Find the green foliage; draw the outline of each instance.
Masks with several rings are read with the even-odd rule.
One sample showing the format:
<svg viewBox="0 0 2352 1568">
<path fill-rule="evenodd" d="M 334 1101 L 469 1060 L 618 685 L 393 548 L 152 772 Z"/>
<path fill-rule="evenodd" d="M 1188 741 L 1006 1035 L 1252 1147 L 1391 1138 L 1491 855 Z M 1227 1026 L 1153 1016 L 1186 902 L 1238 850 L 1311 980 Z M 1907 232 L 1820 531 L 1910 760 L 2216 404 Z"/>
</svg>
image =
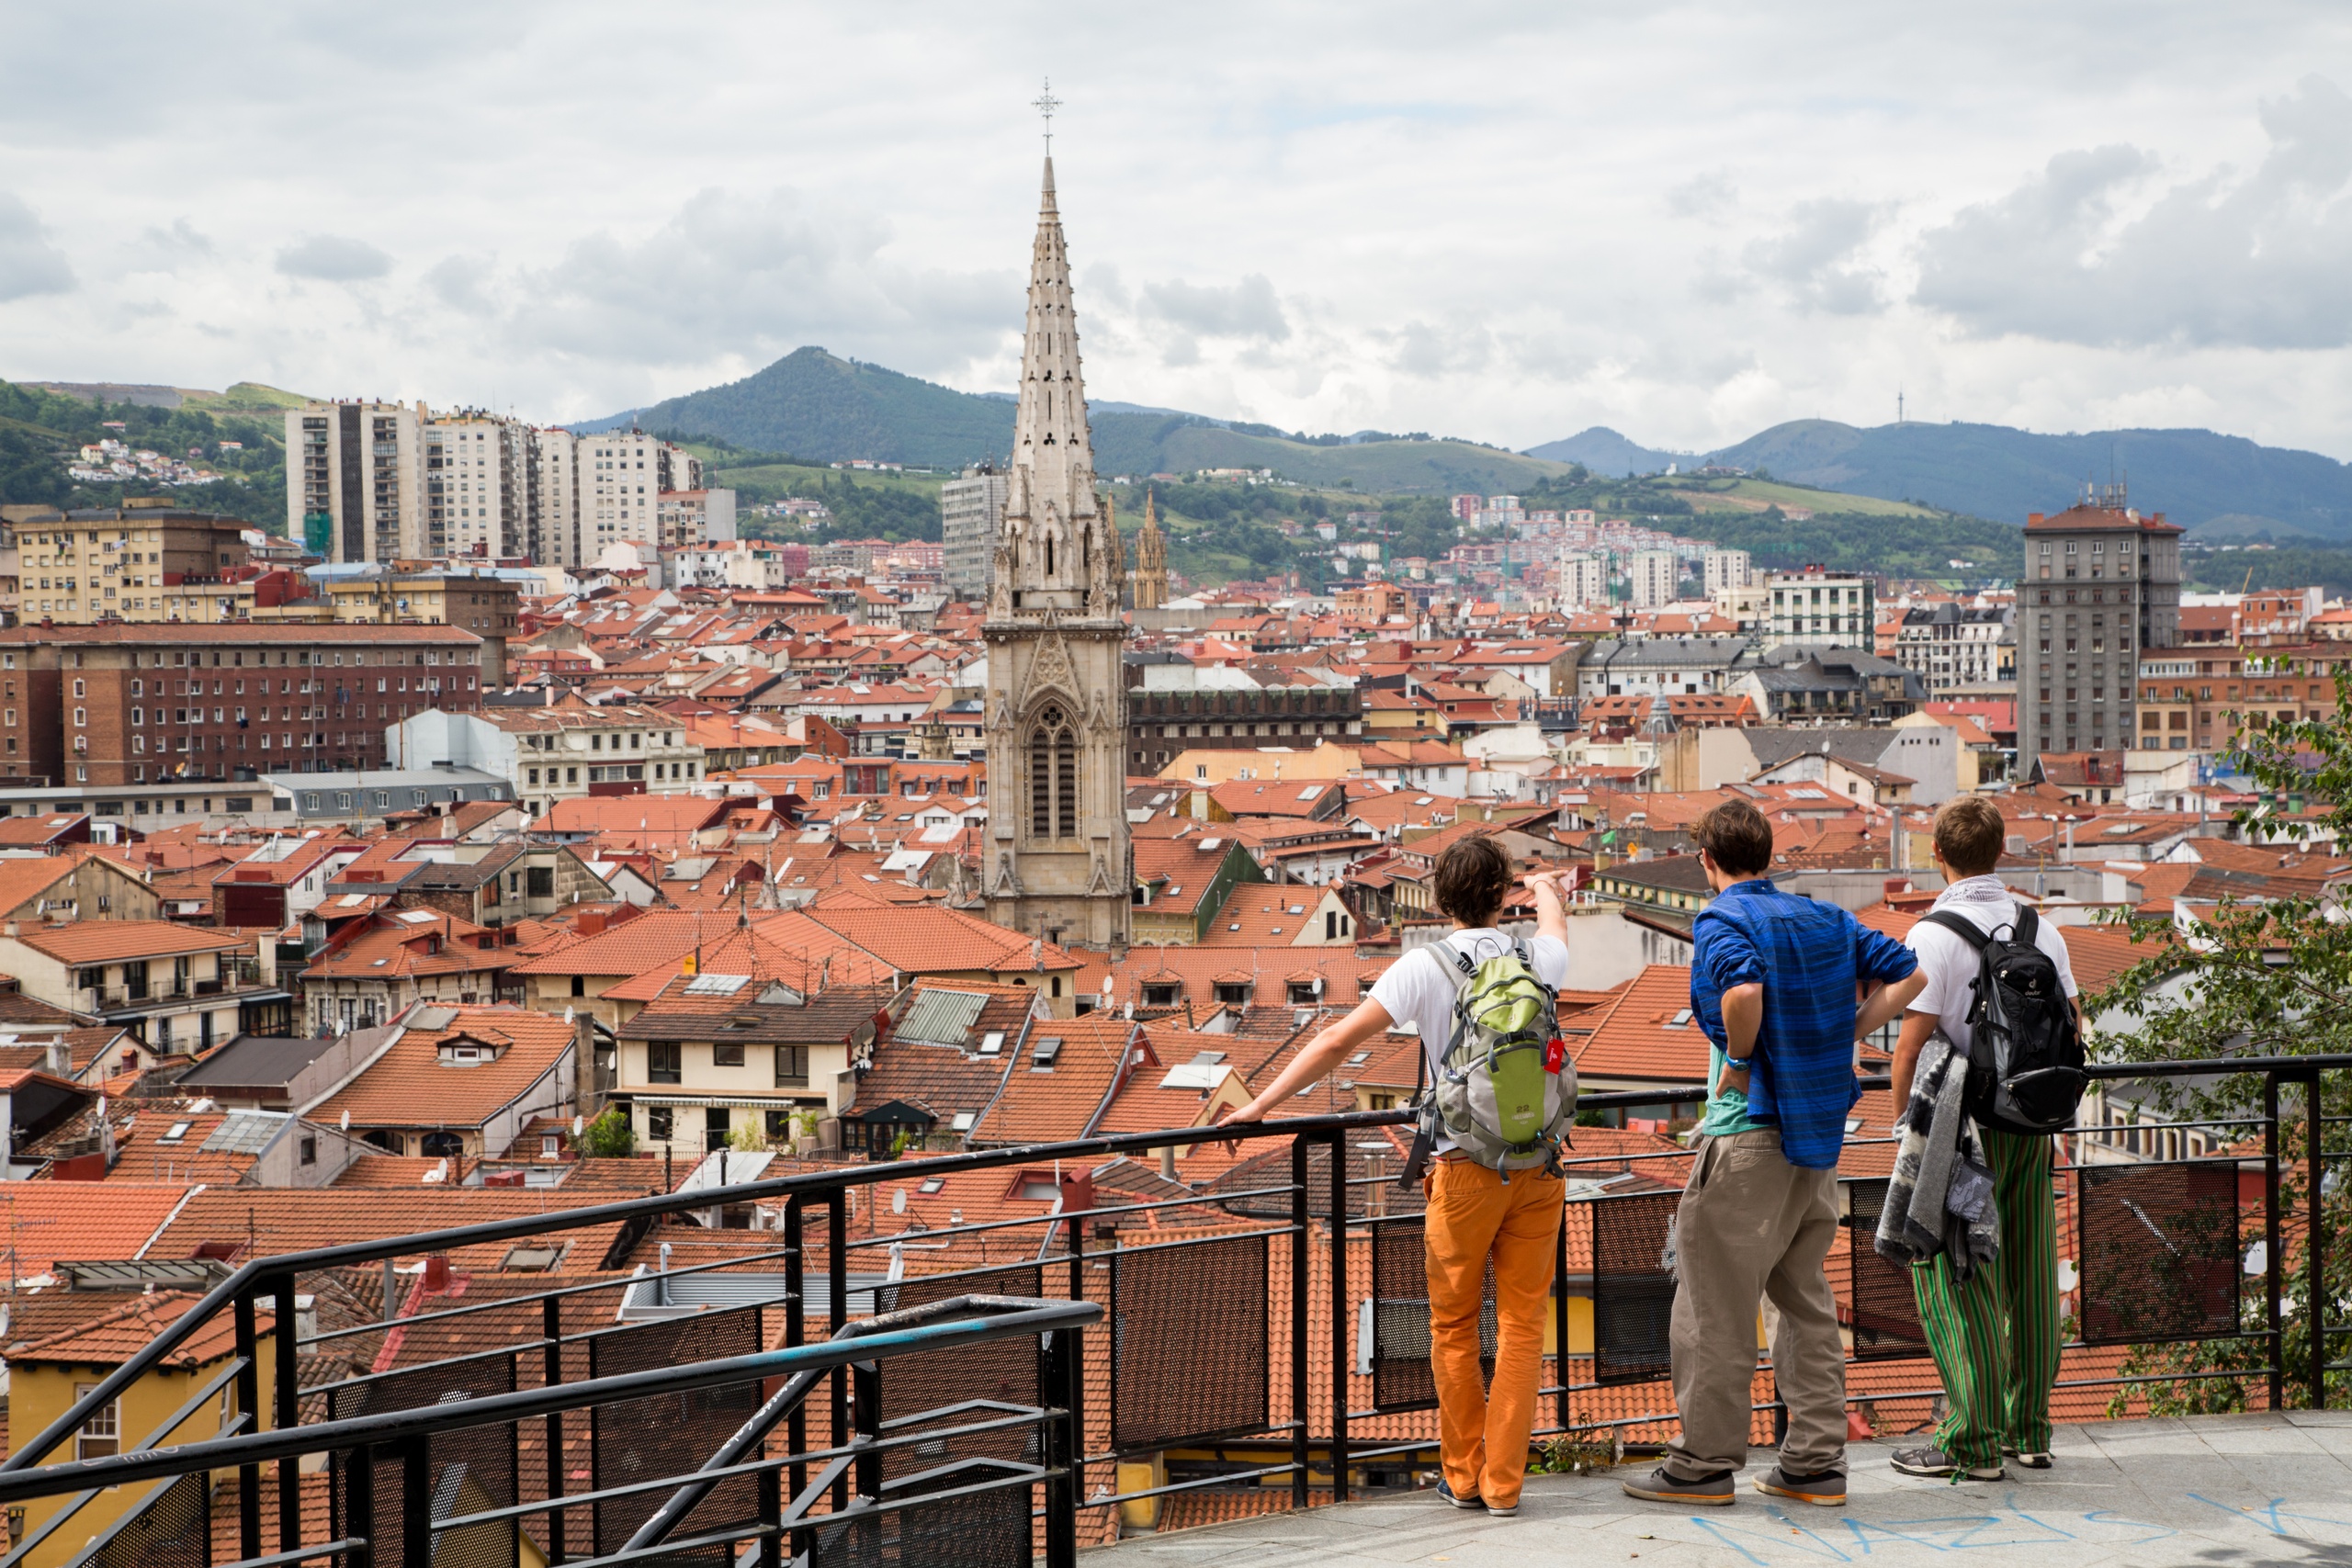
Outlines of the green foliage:
<svg viewBox="0 0 2352 1568">
<path fill-rule="evenodd" d="M 217 512 L 282 532 L 286 513 L 282 422 L 270 414 L 251 415 L 187 405 L 169 410 L 141 405 L 99 403 L 0 381 L 0 502 L 38 502 L 67 507 L 118 507 L 126 497 L 161 494 L 191 510 Z M 130 446 L 178 456 L 199 447 L 204 464 L 225 476 L 209 486 L 161 487 L 141 482 L 93 485 L 70 480 L 64 463 L 83 445 L 115 435 Z M 243 443 L 243 451 L 222 451 L 223 440 Z M 110 420 L 125 424 L 121 433 L 104 428 Z"/>
<path fill-rule="evenodd" d="M 1817 511 L 1810 520 L 1792 521 L 1776 507 L 1760 513 L 1708 513 L 1701 519 L 1678 526 L 1691 536 L 1712 539 L 1724 547 L 1748 550 L 1759 568 L 1792 569 L 1817 563 L 1834 570 L 1876 572 L 1896 577 L 1960 578 L 1974 582 L 1988 578 L 2016 579 L 2021 568 L 2024 547 L 2021 530 L 2005 524 L 1955 515 L 1922 519 Z M 1971 562 L 1965 569 L 1950 566 L 1953 558 Z"/>
<path fill-rule="evenodd" d="M 751 1153 L 766 1151 L 771 1145 L 763 1127 L 748 1122 L 732 1126 L 727 1140 L 728 1146 L 738 1152 Z"/>
<path fill-rule="evenodd" d="M 586 1123 L 582 1139 L 582 1151 L 591 1157 L 628 1157 L 634 1155 L 637 1142 L 630 1117 L 616 1107 L 608 1110 Z"/>
</svg>

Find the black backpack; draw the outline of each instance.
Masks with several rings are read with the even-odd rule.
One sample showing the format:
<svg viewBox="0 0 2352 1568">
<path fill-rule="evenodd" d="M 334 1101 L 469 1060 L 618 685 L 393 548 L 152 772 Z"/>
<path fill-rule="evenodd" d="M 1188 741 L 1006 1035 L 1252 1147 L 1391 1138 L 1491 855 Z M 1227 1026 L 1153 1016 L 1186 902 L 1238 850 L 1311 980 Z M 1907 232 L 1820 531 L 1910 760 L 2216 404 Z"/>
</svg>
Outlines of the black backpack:
<svg viewBox="0 0 2352 1568">
<path fill-rule="evenodd" d="M 1928 913 L 1924 919 L 1959 935 L 1978 953 L 1980 964 L 1967 1016 L 1971 1030 L 1966 1109 L 1981 1124 L 2013 1134 L 2040 1136 L 2070 1127 L 2086 1083 L 2084 1053 L 2073 1007 L 2064 992 L 2056 964 L 2035 944 L 2040 921 L 2034 908 L 2019 904 L 2013 922 L 1986 932 L 1962 915 L 1948 910 Z"/>
</svg>

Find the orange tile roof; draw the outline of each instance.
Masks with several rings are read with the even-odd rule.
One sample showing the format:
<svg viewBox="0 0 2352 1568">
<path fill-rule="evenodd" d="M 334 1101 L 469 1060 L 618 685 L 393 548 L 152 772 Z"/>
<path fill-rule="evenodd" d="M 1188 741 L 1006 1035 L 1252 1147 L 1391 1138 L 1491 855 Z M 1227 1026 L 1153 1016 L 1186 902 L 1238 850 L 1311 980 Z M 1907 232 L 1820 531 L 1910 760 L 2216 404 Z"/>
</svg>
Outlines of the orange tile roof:
<svg viewBox="0 0 2352 1568">
<path fill-rule="evenodd" d="M 413 1190 L 328 1188 L 311 1189 L 207 1189 L 195 1192 L 148 1248 L 147 1257 L 185 1259 L 207 1244 L 263 1258 L 529 1216 L 613 1201 L 608 1191 L 573 1195 L 562 1190 L 421 1188 Z M 558 1271 L 567 1275 L 595 1272 L 621 1227 L 616 1223 L 551 1233 L 557 1243 L 570 1241 Z M 496 1242 L 461 1247 L 450 1254 L 454 1268 L 469 1270 L 496 1270 L 514 1242 Z"/>
<path fill-rule="evenodd" d="M 575 1027 L 560 1016 L 503 1005 L 456 1008 L 456 1019 L 437 1031 L 408 1027 L 390 1048 L 344 1089 L 306 1113 L 311 1121 L 336 1124 L 347 1111 L 353 1127 L 478 1128 L 531 1088 L 576 1042 Z M 495 1059 L 464 1066 L 442 1065 L 438 1050 L 445 1042 L 471 1039 L 500 1048 Z"/>
<path fill-rule="evenodd" d="M 17 940 L 50 957 L 68 965 L 96 964 L 152 957 L 254 949 L 253 938 L 239 932 L 191 928 L 174 921 L 107 919 L 23 930 Z"/>
<path fill-rule="evenodd" d="M 301 972 L 305 980 L 345 979 L 387 980 L 425 975 L 460 974 L 506 970 L 521 952 L 518 946 L 481 946 L 478 939 L 487 935 L 495 940 L 499 933 L 458 916 L 424 909 L 380 910 L 339 931 L 329 946 Z"/>
<path fill-rule="evenodd" d="M 1318 919 L 1311 931 L 1307 928 L 1326 893 L 1323 888 L 1295 884 L 1280 885 L 1237 883 L 1223 908 L 1217 911 L 1198 945 L 1204 948 L 1253 947 L 1293 948 L 1303 934 L 1316 943 L 1322 942 L 1322 927 Z M 1353 914 L 1342 909 L 1340 914 L 1349 921 L 1344 939 L 1331 944 L 1351 949 L 1355 932 Z"/>
<path fill-rule="evenodd" d="M 1115 1015 L 1098 1013 L 1079 1019 L 1042 1021 L 1031 1030 L 997 1097 L 969 1134 L 975 1145 L 1009 1145 L 1073 1139 L 1089 1134 L 1126 1074 L 1150 1071 L 1159 1064 L 1147 1035 L 1134 1023 Z M 1041 1045 L 1051 1039 L 1062 1042 L 1048 1071 L 1037 1067 Z"/>
<path fill-rule="evenodd" d="M 138 1256 L 191 1190 L 184 1185 L 119 1183 L 7 1182 L 0 1185 L 0 1230 L 15 1251 L 18 1276 L 25 1279 L 54 1269 L 54 1260 L 120 1260 Z"/>
<path fill-rule="evenodd" d="M 888 982 L 891 969 L 820 926 L 815 928 L 818 942 L 805 941 L 801 928 L 816 923 L 771 920 L 750 928 L 729 926 L 706 943 L 600 993 L 603 998 L 650 1003 L 682 980 L 688 959 L 693 959 L 702 974 L 745 975 L 759 982 L 778 980 L 806 995 L 815 990 L 820 979 L 827 985 Z M 744 998 L 714 998 L 733 1007 Z"/>
<path fill-rule="evenodd" d="M 929 905 L 893 908 L 837 907 L 810 912 L 809 918 L 899 970 L 910 974 L 976 970 L 1032 973 L 1076 968 L 1080 961 L 1065 950 L 957 910 Z"/>
<path fill-rule="evenodd" d="M 700 942 L 733 928 L 732 919 L 689 912 L 652 911 L 616 924 L 592 937 L 568 931 L 547 942 L 538 943 L 511 969 L 516 975 L 639 976 L 664 965 L 673 965 Z"/>
<path fill-rule="evenodd" d="M 1581 1077 L 1706 1084 L 1709 1058 L 1708 1038 L 1692 1017 L 1676 1025 L 1675 1017 L 1689 1014 L 1690 973 L 1689 965 L 1652 964 L 1633 979 L 1607 1008 L 1572 1020 L 1562 1028 Z"/>
<path fill-rule="evenodd" d="M 96 1367 L 116 1367 L 138 1353 L 201 1298 L 193 1292 L 163 1292 L 125 1297 L 122 1304 L 100 1317 L 40 1341 L 8 1348 L 10 1362 Z M 235 1353 L 236 1327 L 232 1314 L 222 1311 L 205 1323 L 159 1364 L 172 1370 L 189 1371 Z M 265 1310 L 256 1315 L 256 1327 L 267 1335 L 275 1317 Z"/>
</svg>

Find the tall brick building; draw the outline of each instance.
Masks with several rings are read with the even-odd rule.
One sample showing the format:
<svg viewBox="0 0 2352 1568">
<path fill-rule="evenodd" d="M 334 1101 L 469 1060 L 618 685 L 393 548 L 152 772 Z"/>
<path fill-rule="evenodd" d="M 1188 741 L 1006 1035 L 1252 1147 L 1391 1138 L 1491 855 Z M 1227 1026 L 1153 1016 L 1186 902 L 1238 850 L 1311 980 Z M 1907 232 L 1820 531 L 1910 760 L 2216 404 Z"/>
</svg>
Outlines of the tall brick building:
<svg viewBox="0 0 2352 1568">
<path fill-rule="evenodd" d="M 485 678 L 482 638 L 456 626 L 353 625 L 204 626 L 107 623 L 95 626 L 17 626 L 0 632 L 0 780 L 97 787 L 191 779 L 249 780 L 263 773 L 316 773 L 383 767 L 386 728 L 427 708 L 478 709 Z"/>
</svg>

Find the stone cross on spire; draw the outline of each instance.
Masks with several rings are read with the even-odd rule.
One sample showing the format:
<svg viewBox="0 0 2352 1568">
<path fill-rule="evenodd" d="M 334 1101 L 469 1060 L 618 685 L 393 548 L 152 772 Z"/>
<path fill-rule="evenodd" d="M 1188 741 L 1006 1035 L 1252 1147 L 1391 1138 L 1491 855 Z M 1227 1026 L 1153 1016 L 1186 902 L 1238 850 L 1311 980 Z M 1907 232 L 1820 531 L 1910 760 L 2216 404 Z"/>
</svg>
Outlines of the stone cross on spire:
<svg viewBox="0 0 2352 1568">
<path fill-rule="evenodd" d="M 1062 101 L 1055 97 L 1050 91 L 1050 77 L 1044 79 L 1044 89 L 1039 98 L 1033 101 L 1033 107 L 1039 110 L 1043 118 L 1045 126 L 1044 133 L 1046 156 L 1050 160 L 1052 133 L 1051 121 L 1054 115 L 1062 106 Z"/>
</svg>

